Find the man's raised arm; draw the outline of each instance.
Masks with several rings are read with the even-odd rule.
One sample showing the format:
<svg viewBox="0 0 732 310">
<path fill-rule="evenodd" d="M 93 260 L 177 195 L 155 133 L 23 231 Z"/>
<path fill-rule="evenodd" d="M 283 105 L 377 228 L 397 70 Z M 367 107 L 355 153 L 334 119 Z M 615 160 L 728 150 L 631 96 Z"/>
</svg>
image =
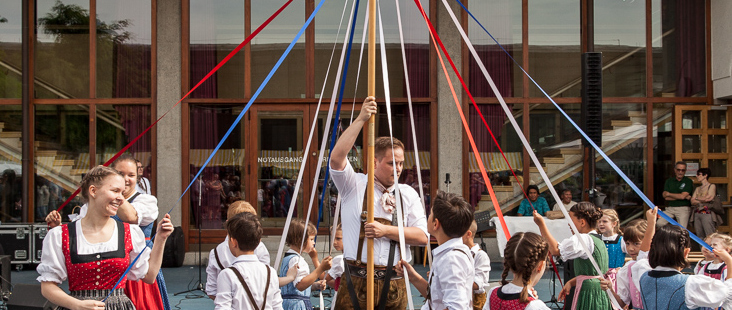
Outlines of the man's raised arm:
<svg viewBox="0 0 732 310">
<path fill-rule="evenodd" d="M 342 171 L 346 166 L 348 154 L 362 130 L 363 125 L 367 123 L 371 115 L 376 113 L 377 109 L 376 103 L 374 97 L 366 97 L 362 106 L 361 111 L 356 120 L 346 129 L 338 140 L 331 155 L 330 162 L 330 168 L 337 171 Z"/>
</svg>

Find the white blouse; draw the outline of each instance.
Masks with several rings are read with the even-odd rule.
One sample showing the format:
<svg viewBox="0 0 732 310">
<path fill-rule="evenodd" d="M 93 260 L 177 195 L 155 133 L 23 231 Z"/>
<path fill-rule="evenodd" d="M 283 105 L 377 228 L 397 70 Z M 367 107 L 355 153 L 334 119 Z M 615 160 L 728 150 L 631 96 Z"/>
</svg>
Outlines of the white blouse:
<svg viewBox="0 0 732 310">
<path fill-rule="evenodd" d="M 499 289 L 500 287 L 502 293 L 509 294 L 516 294 L 522 292 L 523 288 L 512 283 L 505 284 L 507 285 L 492 288 L 489 292 L 487 300 L 482 310 L 490 310 L 490 297 L 495 289 Z M 528 303 L 524 310 L 550 310 L 543 301 L 539 300 L 537 296 L 534 296 L 533 292 L 529 291 L 529 295 L 535 299 L 535 300 Z"/>
<path fill-rule="evenodd" d="M 343 255 L 339 255 L 332 258 L 332 266 L 328 273 L 331 277 L 331 278 L 335 279 L 342 276 L 342 275 L 344 271 L 344 262 Z"/>
<path fill-rule="evenodd" d="M 144 194 L 139 194 L 131 204 L 137 213 L 139 226 L 146 226 L 154 222 L 157 218 L 159 214 L 157 203 L 157 199 L 155 196 Z M 85 217 L 88 211 L 88 205 L 84 204 L 81 208 L 79 214 L 75 216 L 71 215 L 69 216 L 71 221 L 77 221 L 82 218 Z"/>
<path fill-rule="evenodd" d="M 593 230 L 587 234 L 576 234 L 572 236 L 561 241 L 558 246 L 562 260 L 566 261 L 571 259 L 575 259 L 579 258 L 584 259 L 588 259 L 589 257 L 587 253 L 584 250 L 580 242 L 584 242 L 590 252 L 594 251 L 595 244 L 594 243 L 591 236 L 588 234 L 597 233 Z"/>
<path fill-rule="evenodd" d="M 302 256 L 298 253 L 291 249 L 285 253 L 293 253 L 298 255 L 289 260 L 288 269 L 293 268 L 297 263 L 298 267 L 298 271 L 296 277 L 292 283 L 294 287 L 303 280 L 303 278 L 310 274 L 309 266 Z"/>
<path fill-rule="evenodd" d="M 641 267 L 648 264 L 648 252 L 644 251 L 640 251 L 636 258 L 634 265 L 630 267 L 629 266 L 630 261 L 625 264 L 618 272 L 616 275 L 616 292 L 621 298 L 625 304 L 629 304 L 631 301 L 630 282 L 631 280 L 628 276 L 628 268 L 631 268 L 631 276 L 635 286 L 639 290 L 639 280 L 640 276 L 639 271 L 647 268 Z"/>
<path fill-rule="evenodd" d="M 62 226 L 58 226 L 50 230 L 44 239 L 43 244 L 41 264 L 37 267 L 37 271 L 40 275 L 36 280 L 40 282 L 53 282 L 59 284 L 66 280 L 68 275 L 66 268 L 65 259 L 62 248 Z M 84 255 L 107 252 L 116 251 L 118 246 L 118 234 L 123 232 L 118 231 L 116 224 L 114 230 L 109 240 L 104 242 L 91 244 L 84 236 L 80 220 L 68 225 L 76 225 L 77 233 L 76 239 L 77 243 L 78 254 Z M 144 251 L 127 275 L 128 280 L 134 281 L 144 278 L 148 271 L 149 263 L 150 251 Z M 130 263 L 146 247 L 144 234 L 138 226 L 129 225 L 133 249 L 129 253 Z"/>
</svg>

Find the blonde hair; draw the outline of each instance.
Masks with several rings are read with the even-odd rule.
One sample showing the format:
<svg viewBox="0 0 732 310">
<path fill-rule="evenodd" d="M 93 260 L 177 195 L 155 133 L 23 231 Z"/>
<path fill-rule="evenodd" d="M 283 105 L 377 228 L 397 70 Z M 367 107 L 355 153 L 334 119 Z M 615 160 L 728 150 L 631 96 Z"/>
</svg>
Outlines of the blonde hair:
<svg viewBox="0 0 732 310">
<path fill-rule="evenodd" d="M 622 235 L 622 231 L 620 231 L 619 222 L 620 222 L 618 214 L 614 209 L 604 209 L 603 211 L 602 209 L 603 216 L 608 216 L 613 223 L 615 223 L 615 227 L 613 229 L 613 233 L 616 234 Z"/>
<path fill-rule="evenodd" d="M 257 215 L 256 209 L 249 203 L 243 200 L 239 200 L 230 204 L 227 213 L 227 219 L 231 219 L 232 218 L 238 214 L 245 212 Z"/>
<path fill-rule="evenodd" d="M 81 182 L 81 194 L 83 198 L 87 201 L 89 201 L 89 189 L 91 185 L 97 186 L 97 187 L 101 186 L 104 180 L 108 177 L 113 175 L 122 176 L 120 172 L 112 168 L 100 165 L 98 165 L 87 172 L 84 176 Z"/>
<path fill-rule="evenodd" d="M 710 242 L 712 238 L 716 238 L 722 240 L 722 244 L 728 252 L 732 251 L 732 237 L 729 235 L 721 233 L 713 233 L 708 236 L 707 237 Z"/>
</svg>

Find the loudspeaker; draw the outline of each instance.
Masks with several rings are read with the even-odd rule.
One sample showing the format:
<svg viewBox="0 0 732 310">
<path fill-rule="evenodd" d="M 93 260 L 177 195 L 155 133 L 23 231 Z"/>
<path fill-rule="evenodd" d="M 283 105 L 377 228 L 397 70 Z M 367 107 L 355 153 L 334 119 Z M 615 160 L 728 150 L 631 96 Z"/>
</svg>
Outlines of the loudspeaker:
<svg viewBox="0 0 732 310">
<path fill-rule="evenodd" d="M 42 296 L 40 284 L 15 284 L 13 290 L 7 303 L 7 310 L 51 310 L 56 308 L 57 306 L 52 303 Z"/>
<path fill-rule="evenodd" d="M 185 257 L 185 237 L 182 228 L 179 226 L 174 228 L 174 230 L 167 240 L 165 245 L 162 264 L 162 267 L 182 267 Z"/>
<path fill-rule="evenodd" d="M 602 140 L 602 53 L 594 52 L 582 53 L 582 77 L 581 94 L 582 98 L 581 115 L 581 128 L 596 145 L 601 146 Z M 589 142 L 583 139 L 584 146 L 590 146 Z"/>
<path fill-rule="evenodd" d="M 0 280 L 1 283 L 0 288 L 0 292 L 9 292 L 11 285 L 11 255 L 0 255 L 0 267 L 1 271 L 0 274 L 2 278 Z"/>
</svg>

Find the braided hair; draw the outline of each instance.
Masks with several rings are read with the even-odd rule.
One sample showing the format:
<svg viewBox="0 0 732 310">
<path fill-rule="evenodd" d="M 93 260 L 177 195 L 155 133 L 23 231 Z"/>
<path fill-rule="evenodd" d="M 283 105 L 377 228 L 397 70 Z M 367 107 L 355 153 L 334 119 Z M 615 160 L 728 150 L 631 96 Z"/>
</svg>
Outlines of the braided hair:
<svg viewBox="0 0 732 310">
<path fill-rule="evenodd" d="M 569 211 L 573 213 L 577 219 L 584 219 L 587 223 L 590 228 L 593 229 L 596 227 L 597 222 L 604 214 L 599 207 L 596 207 L 593 203 L 589 202 L 579 202 L 570 209 Z"/>
<path fill-rule="evenodd" d="M 502 285 L 508 284 L 507 278 L 509 271 L 513 272 L 514 277 L 521 277 L 523 281 L 523 289 L 520 295 L 520 303 L 529 303 L 529 292 L 528 288 L 532 274 L 540 262 L 545 261 L 549 252 L 548 244 L 540 235 L 530 232 L 521 232 L 514 234 L 508 241 L 504 253 L 504 266 L 501 278 Z"/>
<path fill-rule="evenodd" d="M 89 170 L 83 178 L 81 182 L 81 194 L 83 198 L 87 201 L 89 200 L 89 189 L 91 185 L 97 186 L 97 187 L 101 186 L 103 180 L 109 176 L 114 175 L 122 176 L 120 172 L 112 168 L 100 165 Z"/>
</svg>

